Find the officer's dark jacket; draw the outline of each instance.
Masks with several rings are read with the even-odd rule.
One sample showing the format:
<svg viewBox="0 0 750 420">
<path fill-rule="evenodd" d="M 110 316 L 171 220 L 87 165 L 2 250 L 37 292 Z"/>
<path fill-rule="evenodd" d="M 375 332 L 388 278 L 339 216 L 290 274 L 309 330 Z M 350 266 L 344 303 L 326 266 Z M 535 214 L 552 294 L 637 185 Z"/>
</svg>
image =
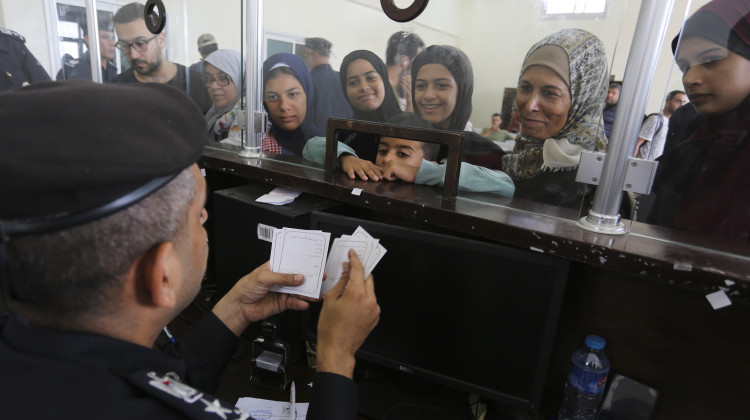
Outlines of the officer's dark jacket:
<svg viewBox="0 0 750 420">
<path fill-rule="evenodd" d="M 239 339 L 210 312 L 191 332 L 187 340 L 170 348 L 164 353 L 135 344 L 104 336 L 48 329 L 32 325 L 17 315 L 5 314 L 0 322 L 0 400 L 3 418 L 22 419 L 68 418 L 73 419 L 221 419 L 248 418 L 228 404 L 202 391 L 212 391 L 217 387 L 219 375 L 234 351 Z M 318 373 L 315 377 L 315 391 L 319 395 L 309 407 L 308 419 L 347 419 L 356 417 L 357 389 L 352 381 L 340 375 Z"/>
<path fill-rule="evenodd" d="M 17 33 L 4 28 L 0 28 L 0 91 L 2 91 L 23 86 L 30 83 L 51 79 L 39 62 L 27 48 L 25 44 L 25 38 Z"/>
</svg>

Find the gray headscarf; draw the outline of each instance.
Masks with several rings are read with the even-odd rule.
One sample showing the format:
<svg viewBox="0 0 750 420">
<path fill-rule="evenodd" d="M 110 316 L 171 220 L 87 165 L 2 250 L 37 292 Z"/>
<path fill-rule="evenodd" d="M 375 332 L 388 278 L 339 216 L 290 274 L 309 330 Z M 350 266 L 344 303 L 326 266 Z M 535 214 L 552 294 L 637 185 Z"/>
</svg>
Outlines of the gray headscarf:
<svg viewBox="0 0 750 420">
<path fill-rule="evenodd" d="M 236 100 L 231 102 L 220 109 L 214 105 L 209 109 L 205 116 L 209 133 L 211 133 L 214 125 L 220 117 L 233 109 L 244 93 L 244 85 L 242 93 L 240 87 L 242 71 L 244 67 L 244 62 L 239 51 L 228 49 L 221 49 L 212 53 L 203 60 L 211 64 L 229 76 L 238 93 Z"/>
<path fill-rule="evenodd" d="M 536 51 L 543 46 L 552 45 L 561 47 L 568 56 L 569 72 L 569 84 L 571 99 L 571 104 L 566 122 L 563 128 L 549 139 L 541 140 L 526 137 L 522 131 L 517 138 L 513 153 L 503 156 L 503 170 L 515 180 L 529 179 L 545 171 L 568 170 L 577 168 L 582 150 L 606 150 L 607 139 L 603 129 L 602 110 L 609 83 L 606 53 L 602 43 L 596 36 L 584 30 L 571 28 L 559 31 L 545 38 L 533 46 L 526 55 L 519 80 L 527 66 L 527 61 L 534 61 L 534 65 L 542 65 Z M 559 68 L 550 68 L 557 73 L 566 73 Z M 562 74 L 563 79 L 567 76 Z"/>
</svg>

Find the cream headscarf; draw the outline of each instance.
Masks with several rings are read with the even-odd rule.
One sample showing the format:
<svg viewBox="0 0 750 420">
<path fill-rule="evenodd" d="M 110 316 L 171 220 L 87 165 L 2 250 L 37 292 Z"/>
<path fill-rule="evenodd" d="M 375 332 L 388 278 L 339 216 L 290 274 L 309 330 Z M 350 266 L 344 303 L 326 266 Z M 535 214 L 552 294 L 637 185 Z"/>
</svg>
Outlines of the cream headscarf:
<svg viewBox="0 0 750 420">
<path fill-rule="evenodd" d="M 503 156 L 503 170 L 515 180 L 528 179 L 547 171 L 569 170 L 578 167 L 582 150 L 606 150 L 607 140 L 603 130 L 602 111 L 609 81 L 605 51 L 601 41 L 594 35 L 581 29 L 564 29 L 545 38 L 533 46 L 526 55 L 519 79 L 530 65 L 544 65 L 557 73 L 569 86 L 571 97 L 571 104 L 565 126 L 550 138 L 545 140 L 537 140 L 526 137 L 522 131 L 517 138 L 513 153 Z M 561 49 L 567 56 L 567 66 L 561 64 Z M 555 45 L 560 48 L 548 48 Z"/>
</svg>

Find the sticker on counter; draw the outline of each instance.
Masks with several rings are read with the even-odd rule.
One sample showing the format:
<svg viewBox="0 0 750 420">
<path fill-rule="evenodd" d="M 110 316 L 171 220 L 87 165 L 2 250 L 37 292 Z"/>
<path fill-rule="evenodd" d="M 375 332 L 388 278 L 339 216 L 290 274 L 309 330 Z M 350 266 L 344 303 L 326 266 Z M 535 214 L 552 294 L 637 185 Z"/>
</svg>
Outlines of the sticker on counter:
<svg viewBox="0 0 750 420">
<path fill-rule="evenodd" d="M 706 295 L 707 299 L 715 311 L 716 310 L 731 305 L 732 303 L 731 301 L 723 290 L 719 290 L 719 291 Z"/>
<path fill-rule="evenodd" d="M 360 196 L 363 191 L 362 189 L 358 188 L 354 188 L 351 193 L 351 194 L 356 196 Z"/>
</svg>

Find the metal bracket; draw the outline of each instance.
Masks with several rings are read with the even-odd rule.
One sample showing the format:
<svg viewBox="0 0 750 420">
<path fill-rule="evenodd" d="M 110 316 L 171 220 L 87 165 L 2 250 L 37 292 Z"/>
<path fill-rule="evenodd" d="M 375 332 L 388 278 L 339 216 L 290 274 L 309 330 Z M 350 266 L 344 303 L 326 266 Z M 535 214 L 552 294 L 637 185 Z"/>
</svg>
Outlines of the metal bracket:
<svg viewBox="0 0 750 420">
<path fill-rule="evenodd" d="M 266 128 L 267 120 L 267 113 L 260 111 L 256 111 L 253 116 L 254 118 L 254 125 L 256 133 L 261 133 L 265 132 Z"/>
<path fill-rule="evenodd" d="M 630 157 L 628 163 L 628 167 L 622 189 L 624 191 L 642 194 L 646 194 L 650 193 L 657 167 L 658 167 L 658 162 L 650 160 L 640 159 Z M 604 162 L 605 153 L 600 152 L 582 151 L 579 167 L 576 178 L 577 182 L 595 185 L 599 184 Z"/>
<path fill-rule="evenodd" d="M 394 0 L 380 0 L 381 7 L 385 13 L 391 20 L 402 23 L 411 21 L 418 17 L 424 10 L 427 6 L 429 0 L 415 0 L 409 7 L 402 9 L 395 5 Z"/>
<path fill-rule="evenodd" d="M 161 0 L 148 0 L 145 5 L 144 18 L 146 25 L 150 32 L 154 34 L 158 34 L 162 32 L 166 24 L 166 12 L 164 4 Z"/>
</svg>

